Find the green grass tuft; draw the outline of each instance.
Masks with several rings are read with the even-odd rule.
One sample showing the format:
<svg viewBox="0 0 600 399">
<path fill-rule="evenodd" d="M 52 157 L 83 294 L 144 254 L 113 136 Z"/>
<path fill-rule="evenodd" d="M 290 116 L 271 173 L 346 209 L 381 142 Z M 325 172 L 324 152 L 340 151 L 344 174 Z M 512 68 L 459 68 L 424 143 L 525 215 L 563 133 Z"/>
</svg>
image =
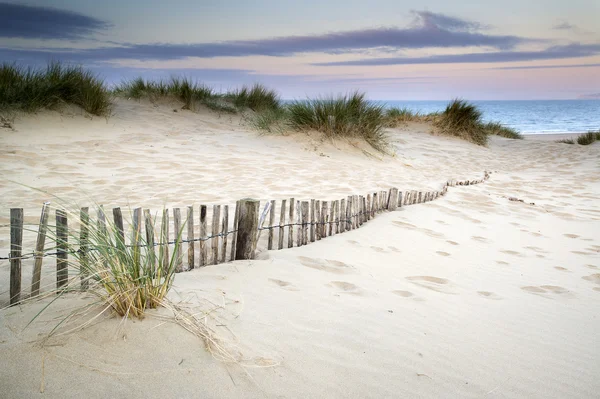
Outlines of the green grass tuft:
<svg viewBox="0 0 600 399">
<path fill-rule="evenodd" d="M 288 107 L 290 127 L 296 130 L 316 130 L 324 133 L 330 137 L 347 137 L 362 138 L 377 150 L 383 151 L 387 143 L 384 131 L 387 122 L 383 105 L 379 105 L 366 100 L 364 94 L 359 92 L 335 98 L 331 97 L 292 102 Z"/>
<path fill-rule="evenodd" d="M 600 141 L 600 130 L 595 132 L 593 131 L 580 135 L 576 139 L 578 144 L 583 145 L 589 145 L 595 142 L 596 141 Z"/>
<path fill-rule="evenodd" d="M 487 135 L 483 127 L 481 120 L 482 113 L 476 106 L 463 100 L 456 99 L 449 103 L 445 110 L 440 115 L 438 119 L 434 122 L 435 126 L 439 129 L 440 133 L 459 137 L 480 145 L 485 145 L 487 142 Z"/>
<path fill-rule="evenodd" d="M 225 98 L 231 101 L 234 105 L 240 109 L 244 109 L 246 108 L 258 112 L 269 110 L 275 111 L 281 108 L 279 96 L 276 91 L 271 90 L 260 84 L 256 84 L 251 87 L 243 86 L 241 89 L 225 94 Z"/>
<path fill-rule="evenodd" d="M 106 116 L 110 114 L 111 106 L 111 98 L 110 93 L 104 86 L 103 81 L 91 72 L 77 66 L 64 66 L 57 62 L 52 62 L 44 69 L 25 68 L 14 64 L 1 64 L 0 69 L 0 110 L 9 111 L 15 111 L 34 112 L 41 109 L 52 108 L 65 104 L 73 104 L 78 106 L 93 115 Z"/>
<path fill-rule="evenodd" d="M 489 122 L 483 125 L 484 131 L 489 135 L 495 135 L 511 139 L 523 139 L 523 136 L 516 130 L 512 128 L 503 125 L 497 122 Z"/>
<path fill-rule="evenodd" d="M 182 78 L 174 77 L 167 81 L 145 81 L 143 78 L 139 77 L 128 81 L 125 81 L 115 88 L 113 92 L 118 95 L 136 99 L 147 98 L 154 100 L 163 97 L 170 97 L 175 98 L 183 102 L 185 109 L 193 109 L 197 103 L 205 104 L 216 96 L 211 88 L 195 82 L 188 78 Z"/>
<path fill-rule="evenodd" d="M 555 142 L 560 143 L 569 144 L 574 145 L 575 143 L 576 142 L 572 139 L 560 139 L 562 140 L 558 140 Z"/>
</svg>

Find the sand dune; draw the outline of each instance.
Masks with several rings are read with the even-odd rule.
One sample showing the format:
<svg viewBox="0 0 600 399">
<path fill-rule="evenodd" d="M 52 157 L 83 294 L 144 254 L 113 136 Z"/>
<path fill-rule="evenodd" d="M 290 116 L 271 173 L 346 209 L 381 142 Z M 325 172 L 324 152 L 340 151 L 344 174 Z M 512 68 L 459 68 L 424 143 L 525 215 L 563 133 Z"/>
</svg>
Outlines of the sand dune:
<svg viewBox="0 0 600 399">
<path fill-rule="evenodd" d="M 595 398 L 600 390 L 600 348 L 598 344 L 600 287 L 600 143 L 584 147 L 530 139 L 519 141 L 493 137 L 487 149 L 455 139 L 430 135 L 428 126 L 416 124 L 389 131 L 396 156 L 365 155 L 361 143 L 330 143 L 315 135 L 258 136 L 240 118 L 178 111 L 166 105 L 118 101 L 115 115 L 108 120 L 47 112 L 15 121 L 16 131 L 0 130 L 0 256 L 6 256 L 9 245 L 8 216 L 10 207 L 25 207 L 28 223 L 35 223 L 46 196 L 7 180 L 37 187 L 79 204 L 102 203 L 108 206 L 161 208 L 215 203 L 233 205 L 236 199 L 250 196 L 260 199 L 330 199 L 394 187 L 402 189 L 436 189 L 448 179 L 480 178 L 484 169 L 494 172 L 485 184 L 451 188 L 445 197 L 378 216 L 361 228 L 299 248 L 267 252 L 262 244 L 257 259 L 211 266 L 178 275 L 170 298 L 198 310 L 212 311 L 214 329 L 242 359 L 241 364 L 225 364 L 213 358 L 197 337 L 159 317 L 168 311 L 150 312 L 148 319 L 124 322 L 105 315 L 84 330 L 55 337 L 41 345 L 40 340 L 66 312 L 93 299 L 67 295 L 24 331 L 43 303 L 0 310 L 0 387 L 5 397 L 63 397 L 87 396 L 188 397 L 483 398 Z M 0 260 L 0 302 L 7 299 L 9 264 Z M 53 262 L 44 263 L 46 281 L 52 281 Z M 24 262 L 24 282 L 29 281 L 32 265 Z M 28 234 L 25 242 L 32 244 L 35 234 Z M 508 201 L 512 196 L 525 202 Z"/>
</svg>

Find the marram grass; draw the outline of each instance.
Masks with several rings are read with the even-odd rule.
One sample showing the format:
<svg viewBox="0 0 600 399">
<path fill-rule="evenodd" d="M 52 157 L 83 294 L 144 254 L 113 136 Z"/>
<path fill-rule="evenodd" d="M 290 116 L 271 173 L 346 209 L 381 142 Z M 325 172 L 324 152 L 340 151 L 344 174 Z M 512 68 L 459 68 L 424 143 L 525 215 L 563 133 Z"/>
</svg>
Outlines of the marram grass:
<svg viewBox="0 0 600 399">
<path fill-rule="evenodd" d="M 46 108 L 54 108 L 64 104 L 75 104 L 91 114 L 101 116 L 109 116 L 111 109 L 111 94 L 105 87 L 102 80 L 92 73 L 78 66 L 65 66 L 55 62 L 50 64 L 44 69 L 25 68 L 14 64 L 4 64 L 0 66 L 0 111 L 16 111 L 33 112 Z"/>
<path fill-rule="evenodd" d="M 487 135 L 483 128 L 481 120 L 482 114 L 480 110 L 474 105 L 462 100 L 457 99 L 450 102 L 440 116 L 434 123 L 440 133 L 448 135 L 456 136 L 479 145 L 485 145 L 487 142 Z"/>
</svg>

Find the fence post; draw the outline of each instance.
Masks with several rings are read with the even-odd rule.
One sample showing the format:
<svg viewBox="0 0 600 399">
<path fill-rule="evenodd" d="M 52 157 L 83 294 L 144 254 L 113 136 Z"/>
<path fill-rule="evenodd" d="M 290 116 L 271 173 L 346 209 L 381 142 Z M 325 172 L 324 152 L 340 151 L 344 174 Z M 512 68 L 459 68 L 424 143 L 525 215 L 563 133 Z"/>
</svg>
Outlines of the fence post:
<svg viewBox="0 0 600 399">
<path fill-rule="evenodd" d="M 44 203 L 42 209 L 39 226 L 37 239 L 34 257 L 34 268 L 32 277 L 31 296 L 33 297 L 39 295 L 40 284 L 41 276 L 41 271 L 43 260 L 43 254 L 45 242 L 48 219 L 48 203 Z"/>
<path fill-rule="evenodd" d="M 10 235 L 11 239 L 10 260 L 11 269 L 10 272 L 10 306 L 20 302 L 21 286 L 21 262 L 22 250 L 23 228 L 23 208 L 11 208 L 10 213 Z"/>
<path fill-rule="evenodd" d="M 220 223 L 221 205 L 213 205 L 212 223 L 211 227 L 212 233 L 211 245 L 212 253 L 212 264 L 217 265 L 219 262 L 218 253 L 219 255 L 219 238 L 218 236 L 220 227 Z"/>
<path fill-rule="evenodd" d="M 271 250 L 273 249 L 274 239 L 274 232 L 275 212 L 276 202 L 275 200 L 271 200 L 271 206 L 269 216 L 269 224 L 268 241 L 268 245 L 267 249 Z"/>
<path fill-rule="evenodd" d="M 309 236 L 308 226 L 309 216 L 309 202 L 304 200 L 301 204 L 302 216 L 302 232 L 303 230 L 302 237 L 303 245 L 307 245 L 308 244 Z"/>
<path fill-rule="evenodd" d="M 396 188 L 391 188 L 389 197 L 388 202 L 388 210 L 390 211 L 394 211 L 397 209 L 398 203 L 398 189 Z"/>
<path fill-rule="evenodd" d="M 284 199 L 281 203 L 280 217 L 279 221 L 278 240 L 278 250 L 279 250 L 283 249 L 284 239 L 284 229 L 286 213 L 286 200 Z"/>
<path fill-rule="evenodd" d="M 339 232 L 341 233 L 345 232 L 346 228 L 346 217 L 347 219 L 346 212 L 346 199 L 341 199 L 340 202 L 340 208 L 338 213 L 339 219 Z"/>
<path fill-rule="evenodd" d="M 173 208 L 173 220 L 175 239 L 175 272 L 183 272 L 182 246 L 182 242 L 181 238 L 182 234 L 181 219 L 181 213 L 180 208 Z"/>
<path fill-rule="evenodd" d="M 82 207 L 80 211 L 80 249 L 81 254 L 80 259 L 80 267 L 81 289 L 86 291 L 89 285 L 88 266 L 87 261 L 88 263 L 89 237 L 89 207 Z"/>
<path fill-rule="evenodd" d="M 199 266 L 204 266 L 208 264 L 207 255 L 207 205 L 200 205 L 200 233 L 199 240 L 200 238 L 199 245 Z"/>
<path fill-rule="evenodd" d="M 134 262 L 137 268 L 140 269 L 141 255 L 141 246 L 140 248 L 142 237 L 141 239 L 142 219 L 142 208 L 134 208 L 133 215 L 133 226 L 132 241 L 134 258 Z"/>
<path fill-rule="evenodd" d="M 57 277 L 57 289 L 59 289 L 68 282 L 68 230 L 67 213 L 63 210 L 58 209 L 56 212 L 56 225 L 57 257 L 56 261 Z"/>
<path fill-rule="evenodd" d="M 195 265 L 195 256 L 194 221 L 194 217 L 193 206 L 188 206 L 187 211 L 187 229 L 188 251 L 188 269 L 190 270 L 194 269 Z"/>
<path fill-rule="evenodd" d="M 259 201 L 251 199 L 243 199 L 239 201 L 240 209 L 238 223 L 238 235 L 236 245 L 236 253 L 235 260 L 253 259 L 255 254 L 255 250 L 258 232 L 258 218 L 260 203 Z M 292 203 L 291 209 L 293 209 L 293 201 Z"/>
<path fill-rule="evenodd" d="M 221 250 L 222 248 L 221 255 L 221 263 L 225 263 L 227 258 L 227 249 L 228 233 L 227 235 L 228 230 L 229 220 L 228 216 L 229 212 L 229 208 L 228 205 L 223 205 L 223 213 L 221 233 L 222 235 Z"/>
<path fill-rule="evenodd" d="M 163 271 L 167 271 L 170 267 L 169 244 L 169 213 L 167 208 L 163 209 L 163 213 L 161 221 L 162 224 L 161 229 L 161 251 L 159 251 L 162 255 L 162 259 L 161 259 L 163 267 Z"/>
<path fill-rule="evenodd" d="M 235 260 L 235 252 L 237 236 L 237 231 L 239 216 L 239 201 L 236 201 L 236 205 L 235 209 L 234 216 L 232 231 L 232 236 L 231 251 L 230 260 Z"/>
<path fill-rule="evenodd" d="M 294 198 L 290 198 L 290 207 L 289 214 L 290 222 L 289 220 L 288 239 L 288 248 L 292 248 L 293 246 L 293 236 L 295 219 L 294 214 L 295 216 L 295 207 L 296 203 Z"/>
<path fill-rule="evenodd" d="M 145 230 L 146 234 L 146 243 L 148 247 L 147 255 L 149 258 L 149 263 L 154 270 L 155 264 L 156 259 L 154 245 L 154 227 L 150 211 L 149 209 L 144 209 Z"/>
<path fill-rule="evenodd" d="M 403 194 L 400 190 L 398 193 L 398 205 L 396 206 L 401 207 L 403 206 Z"/>
</svg>

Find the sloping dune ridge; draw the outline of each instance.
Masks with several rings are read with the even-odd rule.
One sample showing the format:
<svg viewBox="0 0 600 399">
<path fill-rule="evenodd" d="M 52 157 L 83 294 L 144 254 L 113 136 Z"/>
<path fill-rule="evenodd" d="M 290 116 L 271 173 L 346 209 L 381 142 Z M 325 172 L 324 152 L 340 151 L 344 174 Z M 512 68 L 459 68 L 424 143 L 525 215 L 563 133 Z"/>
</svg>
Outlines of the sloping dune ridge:
<svg viewBox="0 0 600 399">
<path fill-rule="evenodd" d="M 387 131 L 395 156 L 384 156 L 357 142 L 330 142 L 315 134 L 259 135 L 241 117 L 179 110 L 173 105 L 117 100 L 113 117 L 90 119 L 73 110 L 43 112 L 15 119 L 14 130 L 0 128 L 0 258 L 9 254 L 9 208 L 24 207 L 26 223 L 36 224 L 42 203 L 54 198 L 30 186 L 82 206 L 169 208 L 203 204 L 230 204 L 248 196 L 263 201 L 288 198 L 329 200 L 396 187 L 402 190 L 437 190 L 449 179 L 480 179 L 487 169 L 492 177 L 479 185 L 450 187 L 447 195 L 430 202 L 383 213 L 359 228 L 298 248 L 269 252 L 261 240 L 256 260 L 209 266 L 178 274 L 170 298 L 205 316 L 235 361 L 224 361 L 207 350 L 203 341 L 174 322 L 166 309 L 150 311 L 144 320 L 122 320 L 106 313 L 94 319 L 100 308 L 92 305 L 70 320 L 51 339 L 44 338 L 71 310 L 92 303 L 95 299 L 73 294 L 65 295 L 27 326 L 47 301 L 0 309 L 0 396 L 8 398 L 121 397 L 148 398 L 596 398 L 600 389 L 600 317 L 600 142 L 588 146 L 566 145 L 531 137 L 516 141 L 493 136 L 487 149 L 453 138 L 431 135 L 426 124 L 413 124 Z M 0 259 L 0 304 L 8 301 L 9 262 Z M 42 286 L 53 284 L 54 259 L 45 259 Z M 26 292 L 31 278 L 32 261 L 23 262 L 23 285 Z M 25 234 L 25 246 L 33 249 L 35 233 Z"/>
</svg>

